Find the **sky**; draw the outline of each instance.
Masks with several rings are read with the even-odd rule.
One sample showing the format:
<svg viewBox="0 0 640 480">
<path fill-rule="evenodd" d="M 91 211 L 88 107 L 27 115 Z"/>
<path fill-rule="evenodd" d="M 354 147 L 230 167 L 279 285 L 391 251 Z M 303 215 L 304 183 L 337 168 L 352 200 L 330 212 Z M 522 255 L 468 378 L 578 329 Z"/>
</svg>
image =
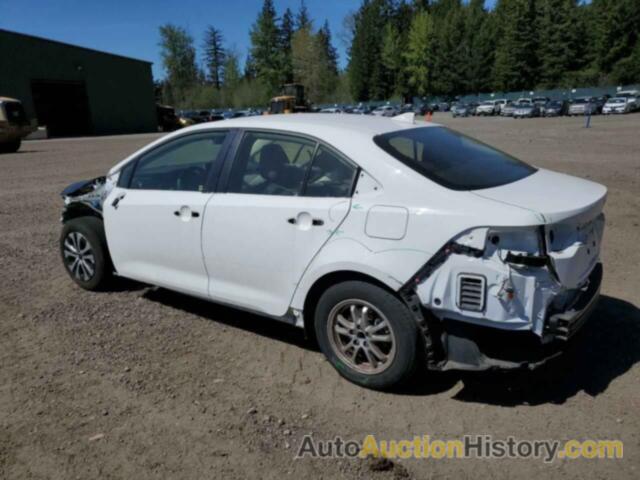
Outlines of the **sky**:
<svg viewBox="0 0 640 480">
<path fill-rule="evenodd" d="M 158 44 L 159 40 L 158 27 L 169 22 L 187 29 L 194 38 L 196 47 L 200 48 L 206 26 L 212 25 L 221 30 L 227 47 L 234 47 L 243 59 L 250 45 L 249 31 L 262 5 L 264 0 L 45 0 L 0 0 L 0 28 L 153 62 L 154 77 L 158 79 L 164 76 Z M 333 42 L 339 53 L 340 67 L 346 66 L 346 46 L 342 40 L 343 20 L 347 14 L 357 9 L 362 0 L 306 0 L 306 4 L 317 29 L 327 19 L 333 35 Z M 279 17 L 288 6 L 296 13 L 299 8 L 300 0 L 273 0 Z"/>
</svg>

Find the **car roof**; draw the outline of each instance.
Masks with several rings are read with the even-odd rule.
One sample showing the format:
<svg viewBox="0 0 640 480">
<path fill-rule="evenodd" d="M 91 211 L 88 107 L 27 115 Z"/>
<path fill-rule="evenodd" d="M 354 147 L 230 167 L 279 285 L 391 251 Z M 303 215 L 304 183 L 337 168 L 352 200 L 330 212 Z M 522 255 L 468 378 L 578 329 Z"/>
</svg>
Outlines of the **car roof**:
<svg viewBox="0 0 640 480">
<path fill-rule="evenodd" d="M 408 128 L 415 128 L 421 126 L 436 126 L 436 124 L 428 123 L 422 123 L 418 124 L 387 117 L 372 117 L 353 116 L 346 114 L 325 114 L 302 113 L 298 114 L 289 114 L 267 115 L 231 119 L 221 123 L 203 123 L 182 130 L 182 132 L 189 130 L 193 131 L 210 129 L 212 127 L 224 129 L 229 128 L 264 129 L 270 129 L 294 132 L 328 139 L 334 135 L 344 135 L 346 131 L 370 137 L 381 134 Z"/>
<path fill-rule="evenodd" d="M 335 113 L 301 113 L 299 114 L 283 114 L 242 117 L 213 122 L 207 122 L 198 124 L 175 131 L 147 145 L 123 160 L 110 169 L 109 173 L 113 173 L 133 158 L 173 138 L 203 131 L 237 129 L 272 130 L 287 133 L 305 135 L 319 139 L 331 145 L 349 157 L 356 158 L 363 155 L 366 150 L 377 153 L 382 151 L 371 141 L 375 135 L 408 129 L 438 127 L 436 123 L 412 122 L 407 120 L 411 114 L 404 114 L 404 118 L 368 116 Z"/>
</svg>

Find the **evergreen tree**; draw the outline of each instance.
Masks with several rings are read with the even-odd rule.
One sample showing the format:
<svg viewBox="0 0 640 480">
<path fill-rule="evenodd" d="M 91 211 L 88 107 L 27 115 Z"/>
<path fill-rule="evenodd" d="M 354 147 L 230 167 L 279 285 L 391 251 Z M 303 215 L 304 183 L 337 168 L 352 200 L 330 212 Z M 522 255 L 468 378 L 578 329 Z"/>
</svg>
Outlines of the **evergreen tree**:
<svg viewBox="0 0 640 480">
<path fill-rule="evenodd" d="M 178 103 L 182 102 L 188 89 L 192 87 L 198 83 L 199 70 L 196 64 L 196 51 L 194 45 L 193 39 L 184 28 L 168 24 L 159 27 L 160 39 L 161 57 L 166 73 L 166 83 L 168 86 L 165 91 L 169 94 L 167 100 L 171 103 Z"/>
<path fill-rule="evenodd" d="M 289 83 L 293 81 L 293 71 L 291 55 L 292 44 L 292 40 L 295 29 L 295 23 L 294 16 L 291 10 L 288 7 L 283 14 L 280 27 L 281 45 L 281 49 L 284 57 L 283 64 L 283 74 L 285 82 Z"/>
<path fill-rule="evenodd" d="M 498 33 L 493 72 L 494 88 L 505 91 L 528 89 L 534 87 L 537 82 L 537 60 L 536 13 L 534 0 L 499 0 L 496 7 L 497 20 L 500 26 Z"/>
<path fill-rule="evenodd" d="M 400 81 L 401 71 L 403 67 L 403 47 L 400 34 L 397 28 L 393 22 L 389 22 L 384 26 L 381 51 L 381 64 L 385 69 L 389 77 L 390 89 L 392 93 L 398 93 L 402 95 Z"/>
<path fill-rule="evenodd" d="M 433 29 L 432 20 L 429 14 L 425 11 L 419 11 L 414 17 L 409 31 L 408 38 L 407 49 L 405 55 L 407 78 L 408 85 L 414 93 L 421 97 L 430 93 L 431 87 L 431 82 L 429 65 L 431 64 L 432 54 Z"/>
<path fill-rule="evenodd" d="M 640 0 L 593 0 L 593 6 L 599 22 L 594 26 L 596 30 L 596 41 L 597 65 L 601 73 L 608 74 L 613 71 L 617 63 L 631 56 L 640 36 Z"/>
<path fill-rule="evenodd" d="M 312 21 L 307 8 L 304 0 L 301 0 L 300 7 L 298 12 L 296 16 L 296 20 L 295 25 L 296 30 L 307 29 L 310 33 L 313 28 Z"/>
<path fill-rule="evenodd" d="M 250 52 L 250 57 L 252 61 L 252 67 L 255 71 L 256 77 L 262 79 L 272 92 L 276 92 L 284 79 L 283 71 L 284 57 L 282 49 L 281 37 L 277 22 L 276 12 L 273 4 L 273 0 L 264 0 L 263 6 L 256 21 L 253 25 L 250 32 L 251 45 Z"/>
<path fill-rule="evenodd" d="M 576 45 L 579 40 L 577 36 L 577 7 L 576 0 L 540 0 L 540 18 L 537 23 L 541 39 L 538 52 L 540 63 L 540 84 L 545 88 L 551 88 L 561 85 L 569 72 L 576 69 Z"/>
<path fill-rule="evenodd" d="M 484 0 L 471 0 L 466 10 L 465 32 L 463 45 L 464 69 L 464 82 L 463 93 L 476 93 L 489 91 L 491 87 L 491 71 L 494 59 L 495 43 L 495 24 L 493 20 L 493 14 L 486 11 L 484 7 Z"/>
<path fill-rule="evenodd" d="M 325 99 L 329 94 L 335 90 L 337 81 L 337 75 L 328 67 L 329 61 L 326 52 L 326 48 L 319 33 L 315 35 L 307 28 L 303 28 L 295 32 L 292 41 L 292 61 L 295 81 L 304 85 L 306 94 L 310 101 L 317 103 Z"/>
<path fill-rule="evenodd" d="M 323 49 L 327 63 L 327 67 L 331 73 L 337 76 L 338 74 L 338 53 L 332 42 L 332 36 L 328 21 L 325 20 L 324 24 L 318 32 L 318 38 Z"/>
<path fill-rule="evenodd" d="M 384 26 L 391 16 L 393 6 L 391 0 L 364 0 L 360 8 L 354 17 L 354 30 L 353 40 L 350 51 L 350 58 L 348 70 L 352 94 L 355 100 L 362 101 L 373 99 L 385 99 L 390 93 L 390 87 L 383 68 L 380 63 L 381 50 Z"/>
<path fill-rule="evenodd" d="M 208 79 L 215 87 L 217 89 L 219 89 L 222 83 L 225 58 L 225 53 L 223 45 L 223 38 L 220 31 L 212 26 L 209 26 L 206 30 L 203 48 Z"/>
</svg>

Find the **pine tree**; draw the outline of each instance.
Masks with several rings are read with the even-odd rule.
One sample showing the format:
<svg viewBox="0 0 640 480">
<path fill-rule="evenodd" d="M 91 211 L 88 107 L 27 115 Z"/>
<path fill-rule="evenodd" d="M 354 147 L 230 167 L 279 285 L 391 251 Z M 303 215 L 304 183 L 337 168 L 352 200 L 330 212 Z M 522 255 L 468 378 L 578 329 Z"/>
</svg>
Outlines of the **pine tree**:
<svg viewBox="0 0 640 480">
<path fill-rule="evenodd" d="M 328 21 L 325 20 L 324 24 L 318 32 L 318 38 L 326 56 L 327 66 L 330 72 L 337 76 L 338 74 L 338 53 L 332 42 L 332 36 Z"/>
<path fill-rule="evenodd" d="M 296 16 L 295 28 L 296 30 L 307 29 L 310 33 L 313 28 L 312 21 L 307 8 L 304 0 L 301 0 L 300 7 L 298 12 Z"/>
<path fill-rule="evenodd" d="M 498 32 L 493 72 L 494 88 L 505 91 L 509 91 L 533 88 L 537 83 L 537 58 L 536 13 L 534 0 L 499 0 L 495 10 L 500 28 Z"/>
<path fill-rule="evenodd" d="M 291 10 L 288 7 L 283 14 L 280 27 L 281 47 L 284 56 L 283 67 L 283 74 L 285 82 L 289 83 L 293 81 L 293 71 L 291 55 L 292 44 L 292 40 L 295 29 L 295 23 L 294 16 Z"/>
<path fill-rule="evenodd" d="M 256 21 L 253 25 L 250 32 L 251 45 L 250 54 L 256 77 L 263 80 L 272 92 L 276 92 L 284 79 L 283 71 L 284 55 L 282 49 L 281 37 L 277 22 L 276 12 L 273 4 L 273 0 L 264 0 L 263 6 Z"/>
<path fill-rule="evenodd" d="M 223 79 L 223 74 L 225 58 L 225 53 L 223 45 L 223 38 L 220 31 L 212 26 L 209 26 L 205 32 L 205 37 L 203 47 L 208 80 L 214 85 L 216 89 L 220 89 Z"/>
<path fill-rule="evenodd" d="M 362 101 L 387 98 L 391 91 L 389 83 L 384 70 L 380 63 L 380 56 L 384 26 L 390 18 L 393 11 L 393 3 L 389 0 L 365 0 L 354 17 L 354 24 L 353 39 L 349 53 L 350 57 L 348 70 L 352 94 L 355 100 Z"/>
<path fill-rule="evenodd" d="M 568 73 L 576 68 L 576 45 L 579 40 L 577 36 L 577 5 L 575 0 L 542 0 L 540 6 L 540 17 L 538 24 L 541 39 L 538 52 L 540 63 L 540 84 L 545 88 L 551 88 L 561 85 Z"/>
<path fill-rule="evenodd" d="M 405 55 L 407 78 L 408 84 L 414 93 L 421 97 L 430 93 L 431 87 L 430 71 L 429 66 L 431 62 L 432 54 L 433 29 L 432 20 L 429 14 L 425 11 L 420 11 L 415 15 L 409 31 L 407 49 Z"/>
<path fill-rule="evenodd" d="M 466 10 L 465 31 L 462 52 L 464 58 L 463 65 L 464 84 L 462 93 L 476 93 L 489 91 L 491 87 L 491 69 L 493 65 L 495 46 L 495 32 L 493 14 L 484 9 L 484 0 L 471 0 Z"/>
<path fill-rule="evenodd" d="M 601 73 L 607 74 L 613 71 L 617 62 L 621 61 L 631 56 L 640 35 L 640 0 L 593 0 L 593 6 L 599 22 L 595 25 L 596 31 L 596 42 L 597 64 Z"/>
</svg>

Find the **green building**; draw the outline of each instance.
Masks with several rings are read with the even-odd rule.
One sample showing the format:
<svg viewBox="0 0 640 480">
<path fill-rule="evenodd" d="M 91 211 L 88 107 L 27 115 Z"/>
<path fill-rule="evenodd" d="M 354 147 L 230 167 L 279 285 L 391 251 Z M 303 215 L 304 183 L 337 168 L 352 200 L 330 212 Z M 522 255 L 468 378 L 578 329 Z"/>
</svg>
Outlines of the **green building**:
<svg viewBox="0 0 640 480">
<path fill-rule="evenodd" d="M 157 125 L 153 81 L 150 62 L 130 58 L 0 29 L 0 96 L 14 97 L 22 101 L 28 117 L 37 120 L 39 126 L 47 126 L 50 137 L 63 136 L 115 134 L 157 131 Z"/>
</svg>

